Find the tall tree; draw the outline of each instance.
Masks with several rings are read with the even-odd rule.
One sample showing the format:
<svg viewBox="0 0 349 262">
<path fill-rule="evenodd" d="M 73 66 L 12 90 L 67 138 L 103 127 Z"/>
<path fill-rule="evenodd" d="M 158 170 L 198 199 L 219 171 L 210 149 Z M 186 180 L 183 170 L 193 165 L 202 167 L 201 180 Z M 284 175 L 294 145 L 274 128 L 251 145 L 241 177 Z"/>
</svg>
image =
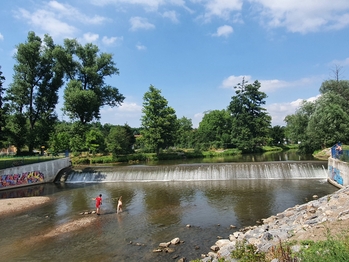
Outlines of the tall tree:
<svg viewBox="0 0 349 262">
<path fill-rule="evenodd" d="M 143 105 L 141 121 L 143 128 L 141 132 L 143 141 L 147 148 L 159 154 L 159 150 L 173 145 L 175 141 L 177 129 L 177 119 L 174 108 L 168 106 L 167 100 L 162 96 L 160 90 L 151 85 L 149 88 L 149 91 L 144 94 L 143 99 L 144 100 Z"/>
<path fill-rule="evenodd" d="M 307 128 L 307 135 L 309 139 L 313 146 L 312 151 L 319 148 L 324 148 L 333 146 L 336 142 L 340 141 L 344 143 L 349 142 L 348 136 L 349 134 L 349 116 L 345 109 L 348 105 L 348 102 L 341 96 L 332 92 L 328 92 L 318 98 L 315 104 L 315 109 L 312 115 L 310 116 L 309 121 Z"/>
<path fill-rule="evenodd" d="M 192 147 L 193 133 L 192 120 L 187 118 L 183 116 L 182 118 L 178 119 L 177 118 L 178 126 L 178 131 L 176 141 L 176 146 L 184 148 L 188 148 Z"/>
<path fill-rule="evenodd" d="M 4 135 L 5 117 L 5 110 L 3 104 L 3 97 L 5 89 L 3 88 L 3 84 L 5 81 L 6 80 L 4 76 L 3 77 L 3 73 L 1 70 L 1 65 L 0 68 L 0 144 L 2 148 L 3 146 Z"/>
<path fill-rule="evenodd" d="M 22 43 L 17 46 L 17 51 L 14 57 L 17 63 L 14 66 L 14 70 L 13 83 L 11 83 L 7 91 L 6 101 L 8 101 L 12 114 L 22 116 L 26 119 L 28 124 L 27 133 L 22 133 L 21 138 L 26 137 L 26 143 L 31 153 L 35 146 L 39 146 L 38 138 L 51 131 L 51 126 L 47 126 L 39 134 L 36 129 L 39 122 L 57 117 L 54 111 L 58 100 L 58 91 L 63 83 L 63 72 L 61 68 L 57 63 L 54 57 L 53 53 L 56 47 L 52 39 L 49 35 L 45 35 L 43 40 L 33 32 L 29 32 L 26 43 Z M 13 119 L 19 119 L 18 117 Z"/>
<path fill-rule="evenodd" d="M 213 110 L 205 113 L 202 120 L 199 125 L 197 132 L 197 135 L 200 142 L 210 146 L 211 147 L 222 148 L 226 146 L 224 145 L 230 144 L 231 136 L 232 120 L 229 111 L 224 109 L 222 110 Z"/>
<path fill-rule="evenodd" d="M 128 154 L 133 152 L 133 148 L 132 148 L 135 143 L 135 137 L 131 128 L 131 127 L 126 124 L 125 126 L 115 126 L 111 128 L 106 140 L 107 142 L 107 147 L 110 152 L 112 152 L 113 156 L 116 156 L 122 154 Z"/>
<path fill-rule="evenodd" d="M 253 84 L 249 84 L 243 79 L 241 83 L 234 87 L 236 95 L 232 97 L 232 100 L 229 105 L 228 108 L 231 114 L 232 120 L 232 143 L 236 145 L 240 150 L 253 151 L 259 146 L 268 143 L 268 133 L 271 126 L 271 118 L 266 111 L 266 109 L 262 107 L 265 103 L 267 96 L 265 93 L 260 91 L 261 84 L 256 80 Z"/>
<path fill-rule="evenodd" d="M 83 46 L 74 39 L 65 39 L 64 46 L 56 50 L 55 54 L 64 70 L 68 82 L 67 87 L 64 92 L 64 104 L 63 111 L 73 120 L 79 120 L 83 125 L 100 118 L 100 108 L 104 106 L 109 106 L 113 107 L 121 104 L 125 98 L 116 87 L 113 87 L 105 83 L 105 77 L 119 74 L 119 70 L 115 66 L 112 54 L 104 53 L 100 53 L 99 48 L 95 45 L 89 43 Z"/>
</svg>

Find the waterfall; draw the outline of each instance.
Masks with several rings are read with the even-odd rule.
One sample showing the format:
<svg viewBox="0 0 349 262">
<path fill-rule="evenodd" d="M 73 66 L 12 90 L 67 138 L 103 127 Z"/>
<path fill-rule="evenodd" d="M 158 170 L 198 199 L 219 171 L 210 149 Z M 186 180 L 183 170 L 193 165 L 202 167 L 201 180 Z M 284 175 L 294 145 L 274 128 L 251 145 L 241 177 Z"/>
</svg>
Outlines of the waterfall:
<svg viewBox="0 0 349 262">
<path fill-rule="evenodd" d="M 189 164 L 160 166 L 147 166 L 143 165 L 139 166 L 135 165 L 122 167 L 89 167 L 87 171 L 74 171 L 69 174 L 65 183 L 85 183 L 108 182 L 114 182 L 123 181 L 130 182 L 134 181 L 138 182 L 143 181 L 187 181 L 210 180 L 264 179 L 327 179 L 327 172 L 324 166 L 328 162 L 306 162 L 298 161 L 290 162 L 286 161 L 282 162 L 251 162 L 241 163 L 195 164 Z"/>
</svg>

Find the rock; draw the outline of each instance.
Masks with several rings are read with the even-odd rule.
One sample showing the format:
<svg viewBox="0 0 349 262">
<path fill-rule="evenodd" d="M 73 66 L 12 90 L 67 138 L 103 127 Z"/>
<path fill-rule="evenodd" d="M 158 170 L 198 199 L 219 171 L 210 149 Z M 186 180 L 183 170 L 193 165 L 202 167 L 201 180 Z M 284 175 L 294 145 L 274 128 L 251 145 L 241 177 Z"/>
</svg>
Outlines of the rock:
<svg viewBox="0 0 349 262">
<path fill-rule="evenodd" d="M 189 224 L 187 224 L 186 227 L 189 228 L 192 226 Z"/>
<path fill-rule="evenodd" d="M 178 260 L 176 261 L 179 262 L 185 262 L 187 260 L 185 259 L 187 258 L 183 257 Z"/>
<path fill-rule="evenodd" d="M 162 252 L 162 249 L 157 249 L 153 250 L 153 253 L 158 253 Z"/>
<path fill-rule="evenodd" d="M 159 246 L 159 247 L 166 248 L 169 246 L 170 246 L 171 242 L 162 242 L 164 243 L 160 243 Z"/>
<path fill-rule="evenodd" d="M 216 252 L 217 251 L 219 250 L 219 247 L 215 245 L 214 245 L 210 247 L 211 250 Z"/>
<path fill-rule="evenodd" d="M 180 239 L 178 237 L 173 239 L 169 242 L 173 245 L 175 245 L 180 243 Z"/>
</svg>

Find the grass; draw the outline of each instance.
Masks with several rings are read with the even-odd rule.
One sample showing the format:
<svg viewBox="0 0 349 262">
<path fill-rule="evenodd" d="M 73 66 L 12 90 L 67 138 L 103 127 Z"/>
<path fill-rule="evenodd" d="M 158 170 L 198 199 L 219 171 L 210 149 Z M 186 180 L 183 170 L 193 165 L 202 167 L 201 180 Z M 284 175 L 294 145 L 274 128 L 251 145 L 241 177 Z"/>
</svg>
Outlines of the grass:
<svg viewBox="0 0 349 262">
<path fill-rule="evenodd" d="M 59 158 L 60 157 L 44 156 L 29 156 L 25 157 L 21 156 L 22 157 L 12 156 L 2 156 L 4 157 L 0 157 L 0 169 L 4 169 L 18 166 L 27 165 L 35 163 L 49 161 Z"/>
<path fill-rule="evenodd" d="M 295 241 L 283 243 L 280 241 L 278 246 L 271 249 L 269 253 L 259 252 L 255 246 L 244 241 L 238 241 L 236 244 L 236 249 L 231 252 L 231 257 L 238 260 L 240 262 L 269 262 L 275 259 L 280 262 L 345 262 L 349 261 L 349 237 L 348 235 L 332 237 L 328 232 L 327 239 L 322 241 L 304 240 L 299 243 Z M 301 249 L 297 252 L 292 250 L 292 246 L 299 244 Z M 222 262 L 227 261 L 223 258 L 221 258 L 217 261 Z M 202 260 L 196 259 L 191 262 L 198 262 Z"/>
</svg>

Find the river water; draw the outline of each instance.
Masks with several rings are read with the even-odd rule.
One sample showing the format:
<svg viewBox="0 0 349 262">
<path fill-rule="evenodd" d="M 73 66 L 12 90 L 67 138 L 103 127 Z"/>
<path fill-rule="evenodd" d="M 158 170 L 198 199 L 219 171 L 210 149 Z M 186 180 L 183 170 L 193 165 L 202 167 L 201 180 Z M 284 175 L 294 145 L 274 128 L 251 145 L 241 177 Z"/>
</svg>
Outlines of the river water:
<svg viewBox="0 0 349 262">
<path fill-rule="evenodd" d="M 176 257 L 185 257 L 189 260 L 200 258 L 201 254 L 207 254 L 218 237 L 228 238 L 229 234 L 246 226 L 254 225 L 260 220 L 283 211 L 290 207 L 310 201 L 315 194 L 321 197 L 334 192 L 338 189 L 327 183 L 325 177 L 321 175 L 317 177 L 309 177 L 293 179 L 244 179 L 181 181 L 138 181 L 134 182 L 118 181 L 94 181 L 48 184 L 27 188 L 0 192 L 0 198 L 13 197 L 47 195 L 54 199 L 51 203 L 21 215 L 2 217 L 0 225 L 0 244 L 2 248 L 0 261 L 168 261 L 176 261 Z M 96 218 L 90 225 L 43 239 L 41 236 L 63 224 L 78 220 L 85 216 L 95 216 Z M 173 253 L 152 253 L 161 242 L 167 242 L 177 237 L 183 242 L 173 247 Z M 93 199 L 99 194 L 103 195 L 102 215 L 98 216 L 94 214 L 81 215 L 81 212 L 94 210 L 95 201 Z M 124 212 L 116 214 L 116 199 L 123 195 Z M 231 225 L 237 226 L 232 230 Z"/>
</svg>

